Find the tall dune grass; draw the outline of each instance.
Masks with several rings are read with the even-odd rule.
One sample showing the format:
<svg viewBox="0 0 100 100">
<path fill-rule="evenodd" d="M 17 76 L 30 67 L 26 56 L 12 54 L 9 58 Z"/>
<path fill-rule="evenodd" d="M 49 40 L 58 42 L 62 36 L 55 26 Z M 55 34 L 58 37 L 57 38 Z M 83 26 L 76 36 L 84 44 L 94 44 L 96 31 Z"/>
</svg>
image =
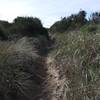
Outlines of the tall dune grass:
<svg viewBox="0 0 100 100">
<path fill-rule="evenodd" d="M 42 78 L 40 77 L 43 77 L 42 71 L 43 67 L 43 62 L 41 58 L 38 54 L 38 50 L 34 47 L 37 39 L 24 37 L 15 42 L 13 41 L 0 41 L 0 100 L 35 100 L 41 92 L 41 88 L 40 83 L 42 83 Z"/>
<path fill-rule="evenodd" d="M 55 49 L 52 51 L 51 56 L 55 58 L 58 63 L 59 67 L 62 68 L 62 73 L 66 80 L 64 88 L 63 96 L 63 100 L 99 100 L 100 98 L 100 61 L 100 34 L 98 30 L 95 34 L 92 33 L 76 31 L 71 31 L 73 32 L 57 33 L 55 35 L 56 43 L 54 43 L 58 45 L 55 45 Z"/>
</svg>

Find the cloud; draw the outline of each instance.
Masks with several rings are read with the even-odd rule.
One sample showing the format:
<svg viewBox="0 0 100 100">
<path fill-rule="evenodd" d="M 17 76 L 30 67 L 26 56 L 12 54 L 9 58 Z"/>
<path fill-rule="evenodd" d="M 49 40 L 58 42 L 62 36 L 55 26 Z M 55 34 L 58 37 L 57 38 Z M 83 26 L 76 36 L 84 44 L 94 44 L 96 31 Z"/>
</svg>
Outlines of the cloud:
<svg viewBox="0 0 100 100">
<path fill-rule="evenodd" d="M 93 1 L 95 0 L 34 0 L 31 2 L 31 6 L 32 5 L 36 4 L 35 5 L 34 7 L 38 9 L 36 11 L 38 12 L 34 13 L 39 17 L 42 18 L 43 22 L 44 22 L 44 26 L 49 26 L 53 24 L 51 23 L 53 23 L 57 20 L 58 20 L 62 17 L 71 15 L 72 13 L 76 13 L 81 9 L 85 10 L 90 13 L 91 12 L 98 11 L 100 8 L 99 3 L 100 5 L 100 1 L 98 0 Z"/>
<path fill-rule="evenodd" d="M 22 0 L 1 0 L 3 1 L 0 0 L 0 19 L 2 19 L 12 21 L 16 16 L 20 16 L 23 15 L 24 16 L 25 14 L 26 16 L 29 11 L 29 9 L 27 9 L 28 6 L 26 2 L 23 1 L 25 0 L 20 1 Z"/>
<path fill-rule="evenodd" d="M 41 22 L 45 25 L 43 26 L 49 26 L 53 24 L 54 22 L 58 20 L 62 17 L 71 15 L 72 13 L 76 13 L 81 9 L 85 10 L 90 13 L 90 12 L 99 11 L 100 11 L 100 0 L 0 0 L 0 19 L 8 20 L 11 21 L 17 16 L 29 16 L 38 17 L 43 21 Z"/>
</svg>

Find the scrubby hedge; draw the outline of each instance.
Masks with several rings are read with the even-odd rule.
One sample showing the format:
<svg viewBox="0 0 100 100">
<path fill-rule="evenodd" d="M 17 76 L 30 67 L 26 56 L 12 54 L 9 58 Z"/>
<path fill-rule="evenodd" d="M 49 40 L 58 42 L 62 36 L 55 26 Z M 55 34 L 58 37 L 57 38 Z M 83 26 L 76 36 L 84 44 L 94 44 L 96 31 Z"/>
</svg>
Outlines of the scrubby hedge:
<svg viewBox="0 0 100 100">
<path fill-rule="evenodd" d="M 71 16 L 62 18 L 61 20 L 54 23 L 50 28 L 50 32 L 63 32 L 68 31 L 77 30 L 84 26 L 85 25 L 89 24 L 87 25 L 94 24 L 100 24 L 100 12 L 96 12 L 92 13 L 88 19 L 86 17 L 86 12 L 83 10 L 81 11 L 77 14 L 72 14 Z"/>
<path fill-rule="evenodd" d="M 0 35 L 1 39 L 6 39 L 4 38 L 13 39 L 20 37 L 26 36 L 31 37 L 29 36 L 34 37 L 36 37 L 40 35 L 42 35 L 46 37 L 47 38 L 49 38 L 47 30 L 43 27 L 41 22 L 38 18 L 28 17 L 17 17 L 17 19 L 16 17 L 12 23 L 9 23 L 5 21 L 0 21 Z"/>
<path fill-rule="evenodd" d="M 85 24 L 86 24 L 87 21 L 86 16 L 86 12 L 85 11 L 81 11 L 77 14 L 72 14 L 71 16 L 62 18 L 61 20 L 55 23 L 51 26 L 50 30 L 56 32 L 63 32 L 67 30 L 73 30 L 80 27 Z"/>
</svg>

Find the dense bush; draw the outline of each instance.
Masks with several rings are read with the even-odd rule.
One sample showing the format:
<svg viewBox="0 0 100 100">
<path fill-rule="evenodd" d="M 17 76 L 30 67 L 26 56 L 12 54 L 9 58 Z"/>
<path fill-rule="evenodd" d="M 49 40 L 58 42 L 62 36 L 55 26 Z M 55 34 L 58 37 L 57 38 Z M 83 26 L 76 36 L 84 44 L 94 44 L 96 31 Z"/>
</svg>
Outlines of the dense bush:
<svg viewBox="0 0 100 100">
<path fill-rule="evenodd" d="M 79 28 L 85 24 L 86 24 L 87 21 L 86 16 L 86 12 L 85 11 L 81 11 L 77 14 L 73 14 L 70 16 L 66 18 L 66 17 L 63 18 L 59 21 L 55 23 L 51 26 L 50 30 L 56 32 L 63 32 L 69 30 L 73 30 Z"/>
<path fill-rule="evenodd" d="M 83 11 L 81 11 L 77 14 L 72 14 L 71 16 L 62 18 L 61 20 L 56 22 L 51 26 L 50 31 L 53 32 L 63 32 L 71 30 L 79 29 L 85 25 L 89 28 L 86 30 L 93 32 L 91 31 L 94 31 L 95 30 L 94 25 L 90 25 L 93 24 L 99 24 L 100 22 L 100 12 L 95 12 L 90 15 L 89 19 L 86 19 L 86 12 L 82 10 Z M 89 27 L 88 26 L 89 24 Z"/>
<path fill-rule="evenodd" d="M 48 34 L 45 28 L 44 29 L 41 22 L 38 18 L 28 17 L 18 17 L 14 20 L 13 25 L 13 30 L 12 28 L 13 32 L 20 34 L 18 35 L 26 36 L 24 35 L 29 36 L 35 36 L 42 35 L 47 36 Z"/>
<path fill-rule="evenodd" d="M 14 19 L 13 23 L 9 23 L 5 21 L 0 21 L 0 32 L 1 36 L 0 34 L 1 39 L 5 39 L 7 37 L 9 39 L 13 39 L 25 36 L 34 37 L 39 37 L 37 36 L 42 35 L 49 39 L 48 33 L 47 29 L 43 27 L 41 22 L 38 18 L 28 17 L 18 17 Z"/>
</svg>

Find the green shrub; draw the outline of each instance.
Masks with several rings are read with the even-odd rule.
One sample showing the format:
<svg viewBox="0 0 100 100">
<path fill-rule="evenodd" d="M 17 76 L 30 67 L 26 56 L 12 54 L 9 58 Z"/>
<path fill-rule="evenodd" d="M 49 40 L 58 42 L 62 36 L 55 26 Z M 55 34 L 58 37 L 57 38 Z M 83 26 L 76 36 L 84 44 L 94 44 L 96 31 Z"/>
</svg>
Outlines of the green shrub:
<svg viewBox="0 0 100 100">
<path fill-rule="evenodd" d="M 14 19 L 13 23 L 9 23 L 5 21 L 0 21 L 0 38 L 3 40 L 10 39 L 8 40 L 16 39 L 20 38 L 24 36 L 33 37 L 39 37 L 37 36 L 42 35 L 48 39 L 49 39 L 49 37 L 47 29 L 43 27 L 41 22 L 38 18 L 28 17 L 18 17 Z"/>
<path fill-rule="evenodd" d="M 50 30 L 53 32 L 64 32 L 68 30 L 73 30 L 78 28 L 79 30 L 79 28 L 87 23 L 86 14 L 86 12 L 85 11 L 81 11 L 77 14 L 73 14 L 70 16 L 66 18 L 67 17 L 62 18 L 60 21 L 58 21 L 51 26 Z"/>
<path fill-rule="evenodd" d="M 98 28 L 99 27 L 95 24 L 91 24 L 89 25 L 84 25 L 84 26 L 80 28 L 80 31 L 84 33 L 88 32 L 89 33 L 96 33 L 96 32 Z"/>
<path fill-rule="evenodd" d="M 47 37 L 48 35 L 48 33 L 45 28 L 44 29 L 41 22 L 38 18 L 28 17 L 18 17 L 14 20 L 13 25 L 12 31 L 17 34 L 24 36 L 34 36 L 43 35 Z"/>
</svg>

